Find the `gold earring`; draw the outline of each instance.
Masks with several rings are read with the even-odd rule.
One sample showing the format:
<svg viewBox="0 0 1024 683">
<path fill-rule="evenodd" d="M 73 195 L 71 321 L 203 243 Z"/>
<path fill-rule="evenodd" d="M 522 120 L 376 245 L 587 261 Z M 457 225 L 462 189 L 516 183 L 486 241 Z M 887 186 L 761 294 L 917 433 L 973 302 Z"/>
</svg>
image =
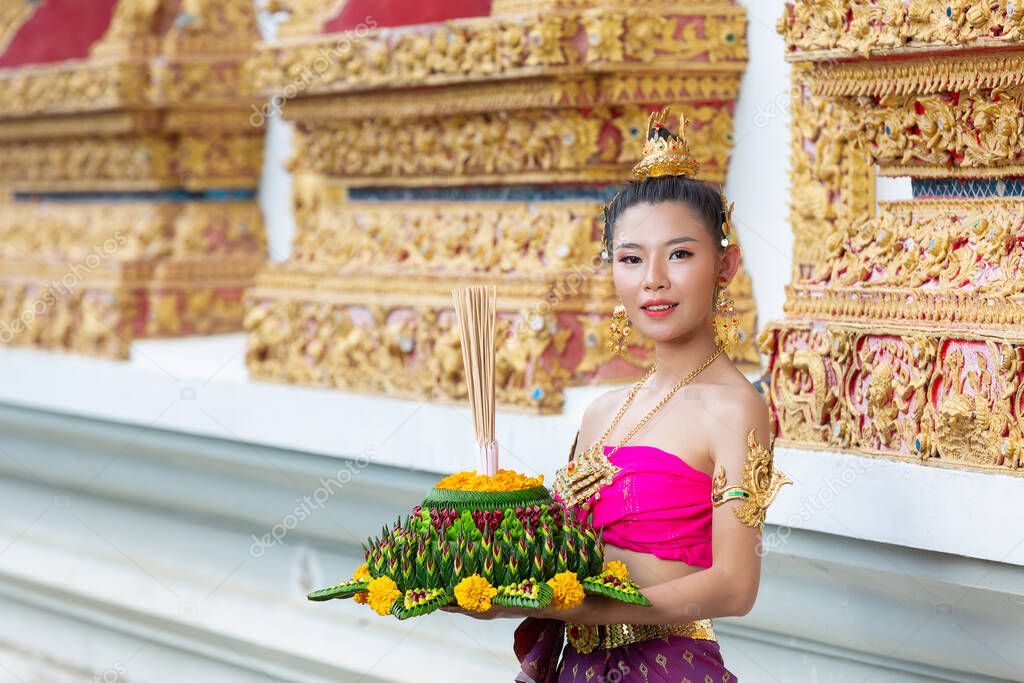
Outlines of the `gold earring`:
<svg viewBox="0 0 1024 683">
<path fill-rule="evenodd" d="M 738 318 L 735 308 L 735 301 L 727 292 L 725 287 L 720 284 L 716 289 L 715 313 L 713 320 L 716 342 L 719 346 L 728 349 L 738 344 L 740 340 Z M 719 282 L 724 283 L 724 277 Z"/>
<path fill-rule="evenodd" d="M 620 355 L 625 355 L 628 346 L 627 339 L 631 332 L 630 322 L 624 306 L 620 303 L 613 308 L 612 320 L 610 324 L 609 335 L 608 348 L 613 354 Z"/>
</svg>

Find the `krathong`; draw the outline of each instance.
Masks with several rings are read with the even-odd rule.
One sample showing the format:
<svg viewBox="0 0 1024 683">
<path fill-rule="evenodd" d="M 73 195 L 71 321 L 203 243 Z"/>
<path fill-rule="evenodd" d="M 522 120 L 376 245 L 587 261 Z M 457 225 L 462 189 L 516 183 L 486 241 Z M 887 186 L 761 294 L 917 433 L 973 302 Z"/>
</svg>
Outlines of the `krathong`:
<svg viewBox="0 0 1024 683">
<path fill-rule="evenodd" d="M 479 451 L 476 471 L 462 471 L 443 477 L 407 517 L 382 528 L 380 535 L 363 544 L 364 562 L 347 581 L 308 594 L 310 601 L 352 597 L 383 615 L 389 614 L 401 619 L 424 615 L 451 604 L 468 611 L 486 611 L 494 606 L 567 609 L 580 603 L 586 594 L 600 595 L 635 604 L 650 605 L 619 560 L 604 564 L 604 545 L 600 533 L 593 528 L 590 514 L 581 522 L 552 497 L 541 476 L 532 477 L 510 470 L 499 469 L 494 431 L 494 357 L 495 289 L 481 286 L 453 290 Z"/>
</svg>

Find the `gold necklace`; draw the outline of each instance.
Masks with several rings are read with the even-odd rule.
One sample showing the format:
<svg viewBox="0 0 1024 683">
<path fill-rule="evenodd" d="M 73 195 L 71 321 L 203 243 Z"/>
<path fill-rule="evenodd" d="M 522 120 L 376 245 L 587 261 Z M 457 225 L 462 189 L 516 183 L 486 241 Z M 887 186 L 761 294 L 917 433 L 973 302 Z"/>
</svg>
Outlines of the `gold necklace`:
<svg viewBox="0 0 1024 683">
<path fill-rule="evenodd" d="M 642 386 L 655 370 L 656 364 L 634 385 L 611 424 L 605 431 L 598 442 L 581 454 L 578 459 L 574 457 L 568 464 L 557 471 L 553 488 L 560 496 L 567 506 L 572 507 L 587 501 L 591 506 L 600 496 L 599 489 L 611 483 L 621 469 L 610 461 L 609 456 L 622 446 L 683 386 L 690 382 L 723 352 L 724 348 L 720 347 L 711 356 L 671 389 L 648 414 L 643 417 L 608 454 L 604 454 L 604 442 L 625 413 Z"/>
</svg>

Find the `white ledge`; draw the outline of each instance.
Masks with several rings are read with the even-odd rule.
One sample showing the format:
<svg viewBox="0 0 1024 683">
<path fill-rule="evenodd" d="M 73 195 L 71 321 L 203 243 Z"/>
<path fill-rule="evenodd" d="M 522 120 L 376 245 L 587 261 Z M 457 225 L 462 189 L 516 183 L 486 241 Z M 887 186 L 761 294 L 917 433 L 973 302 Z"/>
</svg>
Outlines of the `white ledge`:
<svg viewBox="0 0 1024 683">
<path fill-rule="evenodd" d="M 0 403 L 169 431 L 345 458 L 364 458 L 371 463 L 443 474 L 473 468 L 475 447 L 469 408 L 248 380 L 244 362 L 245 336 L 240 334 L 201 338 L 136 342 L 131 361 L 119 362 L 23 349 L 0 349 Z M 774 524 L 1024 566 L 1024 540 L 1001 530 L 1000 522 L 1021 519 L 1017 506 L 1024 497 L 1024 477 L 966 471 L 838 452 L 776 447 L 776 462 L 795 482 L 783 488 L 767 519 Z M 552 481 L 555 469 L 564 461 L 586 404 L 608 388 L 600 386 L 568 389 L 564 414 L 543 417 L 500 411 L 496 419 L 502 466 Z M 765 535 L 766 544 L 785 543 L 785 529 Z"/>
<path fill-rule="evenodd" d="M 130 361 L 115 361 L 24 349 L 0 349 L 0 403 L 159 429 L 346 458 L 364 455 L 375 463 L 444 474 L 474 467 L 476 449 L 470 412 L 466 407 L 249 380 L 244 363 L 246 336 L 238 334 L 198 338 L 134 342 Z M 569 390 L 563 414 L 542 416 L 500 411 L 496 420 L 502 467 L 551 476 L 566 457 L 585 405 L 608 387 L 588 387 Z"/>
<path fill-rule="evenodd" d="M 1015 521 L 1021 521 L 1020 501 L 1024 498 L 1024 477 L 1007 474 L 977 472 L 842 452 L 790 448 L 776 445 L 775 462 L 795 483 L 785 487 L 769 511 L 768 520 L 780 525 L 1011 564 L 1024 566 L 1024 540 Z M 784 529 L 778 536 L 766 535 L 765 544 L 784 543 Z"/>
</svg>

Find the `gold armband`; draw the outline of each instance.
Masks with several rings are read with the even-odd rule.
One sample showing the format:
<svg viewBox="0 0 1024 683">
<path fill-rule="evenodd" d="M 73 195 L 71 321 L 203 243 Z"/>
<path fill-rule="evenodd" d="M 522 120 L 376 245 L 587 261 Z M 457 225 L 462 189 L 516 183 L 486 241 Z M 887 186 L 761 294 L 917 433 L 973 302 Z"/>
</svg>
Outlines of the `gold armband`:
<svg viewBox="0 0 1024 683">
<path fill-rule="evenodd" d="M 742 524 L 763 529 L 764 519 L 768 508 L 784 484 L 793 484 L 790 479 L 784 472 L 773 467 L 773 438 L 768 449 L 755 442 L 755 428 L 751 428 L 747 438 L 747 450 L 741 485 L 726 486 L 726 474 L 723 466 L 719 466 L 712 480 L 712 503 L 716 507 L 734 499 L 743 501 L 742 507 L 734 509 L 734 513 Z"/>
</svg>

